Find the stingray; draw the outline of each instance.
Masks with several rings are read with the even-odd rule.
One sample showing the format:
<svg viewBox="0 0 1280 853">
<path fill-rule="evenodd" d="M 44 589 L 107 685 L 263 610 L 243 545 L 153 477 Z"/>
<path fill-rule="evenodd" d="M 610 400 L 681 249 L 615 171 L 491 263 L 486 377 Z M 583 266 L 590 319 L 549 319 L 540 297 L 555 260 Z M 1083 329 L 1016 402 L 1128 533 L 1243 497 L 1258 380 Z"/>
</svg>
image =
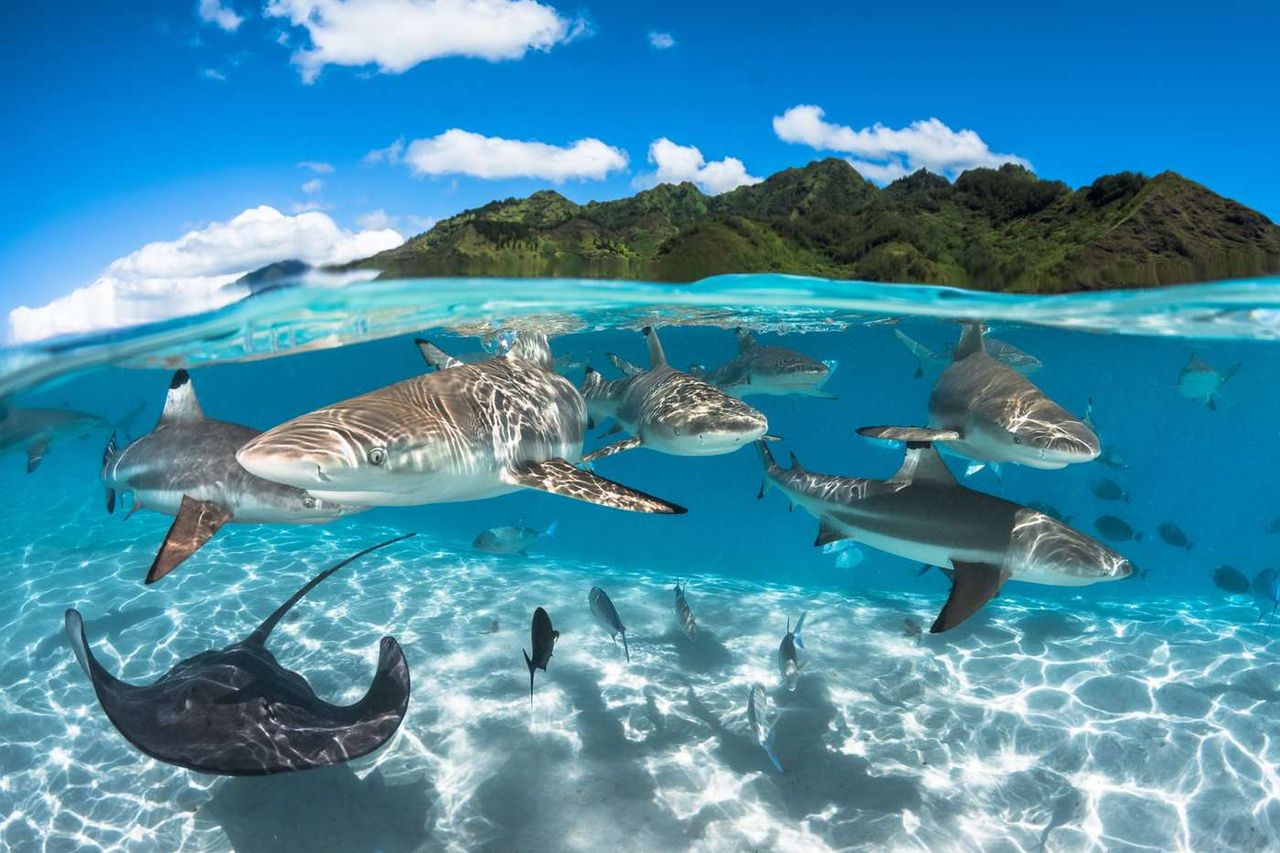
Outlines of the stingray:
<svg viewBox="0 0 1280 853">
<path fill-rule="evenodd" d="M 291 608 L 325 578 L 362 556 L 413 536 L 408 534 L 363 550 L 315 576 L 243 640 L 218 651 L 205 651 L 181 662 L 150 686 L 133 686 L 114 677 L 95 659 L 88 644 L 81 615 L 74 608 L 65 613 L 65 627 L 77 660 L 89 677 L 102 708 L 113 725 L 134 746 L 153 759 L 200 772 L 233 776 L 255 776 L 310 769 L 342 763 L 377 750 L 395 733 L 407 711 L 411 681 L 404 653 L 394 637 L 382 637 L 376 674 L 366 695 L 352 706 L 333 705 L 319 698 L 304 677 L 283 667 L 264 645 L 269 635 Z"/>
</svg>

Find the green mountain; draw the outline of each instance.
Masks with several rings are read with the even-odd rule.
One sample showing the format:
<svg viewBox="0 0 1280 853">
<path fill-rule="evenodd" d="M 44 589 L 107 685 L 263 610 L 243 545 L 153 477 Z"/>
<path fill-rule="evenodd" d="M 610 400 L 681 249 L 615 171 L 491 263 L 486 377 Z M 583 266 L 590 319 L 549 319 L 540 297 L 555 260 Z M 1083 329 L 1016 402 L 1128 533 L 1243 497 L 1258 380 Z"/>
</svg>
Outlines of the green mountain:
<svg viewBox="0 0 1280 853">
<path fill-rule="evenodd" d="M 863 179 L 846 161 L 832 158 L 777 173 L 759 184 L 708 197 L 691 184 L 661 185 L 621 200 L 579 205 L 550 190 L 489 204 L 451 217 L 401 246 L 347 266 L 379 269 L 384 276 L 578 276 L 686 282 L 721 273 L 780 272 L 848 279 L 956 285 L 976 289 L 1040 293 L 1153 286 L 1280 273 L 1280 230 L 1262 215 L 1169 171 L 1151 178 L 1129 172 L 1105 176 L 1078 191 L 1014 165 L 967 171 L 951 182 L 922 170 L 880 189 Z"/>
</svg>

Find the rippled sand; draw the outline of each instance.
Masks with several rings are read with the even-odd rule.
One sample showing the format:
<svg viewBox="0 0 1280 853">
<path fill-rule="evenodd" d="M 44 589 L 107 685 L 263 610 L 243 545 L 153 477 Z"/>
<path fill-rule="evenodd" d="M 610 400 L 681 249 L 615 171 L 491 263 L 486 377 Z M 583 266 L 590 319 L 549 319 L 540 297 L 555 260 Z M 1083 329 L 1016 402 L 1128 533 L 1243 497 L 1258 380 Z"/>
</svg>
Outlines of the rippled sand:
<svg viewBox="0 0 1280 853">
<path fill-rule="evenodd" d="M 151 680 L 183 657 L 239 639 L 314 572 L 393 531 L 357 525 L 320 529 L 238 528 L 154 590 L 138 582 L 150 556 L 147 539 L 120 527 L 119 538 L 67 552 L 60 528 L 80 521 L 74 514 L 31 527 L 52 532 L 12 555 L 11 594 L 0 600 L 0 629 L 6 637 L 0 669 L 0 845 L 15 849 L 369 850 L 447 849 L 709 849 L 1260 850 L 1280 847 L 1280 692 L 1275 640 L 1264 638 L 1246 601 L 1146 600 L 1140 605 L 1079 600 L 1086 611 L 1039 603 L 1024 584 L 968 627 L 918 643 L 902 631 L 905 616 L 927 624 L 940 603 L 938 579 L 919 595 L 811 593 L 783 586 L 764 587 L 682 572 L 703 634 L 692 644 L 674 628 L 669 577 L 612 574 L 604 567 L 454 551 L 423 536 L 352 566 L 319 587 L 272 636 L 271 649 L 330 700 L 355 701 L 369 684 L 381 634 L 396 634 L 409 654 L 414 689 L 406 724 L 383 751 L 347 767 L 258 779 L 224 779 L 194 774 L 143 758 L 111 728 L 57 630 L 66 605 L 84 611 L 92 644 L 105 665 L 131 681 Z M 534 605 L 546 606 L 562 638 L 530 708 L 522 649 Z M 775 747 L 787 773 L 777 774 L 747 728 L 745 709 L 749 686 L 763 682 L 781 711 Z M 794 693 L 779 686 L 775 655 L 787 621 L 806 609 L 808 662 Z M 609 591 L 628 627 L 632 662 L 589 617 L 586 592 L 597 582 Z"/>
</svg>

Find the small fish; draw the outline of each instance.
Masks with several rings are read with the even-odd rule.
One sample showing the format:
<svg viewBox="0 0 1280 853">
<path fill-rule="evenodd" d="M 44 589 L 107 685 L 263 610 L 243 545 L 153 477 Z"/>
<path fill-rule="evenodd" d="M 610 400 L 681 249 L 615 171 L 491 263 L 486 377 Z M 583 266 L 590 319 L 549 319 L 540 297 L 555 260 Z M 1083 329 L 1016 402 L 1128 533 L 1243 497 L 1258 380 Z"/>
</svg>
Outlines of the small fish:
<svg viewBox="0 0 1280 853">
<path fill-rule="evenodd" d="M 749 724 L 756 739 L 779 772 L 785 771 L 774 750 L 774 746 L 776 719 L 771 711 L 767 694 L 763 686 L 757 684 L 750 689 L 747 713 Z"/>
<path fill-rule="evenodd" d="M 1232 594 L 1243 594 L 1248 592 L 1250 588 L 1250 583 L 1247 577 L 1234 567 L 1223 565 L 1215 569 L 1211 575 L 1213 582 L 1219 589 Z"/>
<path fill-rule="evenodd" d="M 598 587 L 591 587 L 588 598 L 589 608 L 599 624 L 609 633 L 616 643 L 617 636 L 621 635 L 627 662 L 629 663 L 629 650 L 627 646 L 626 629 L 621 620 L 614 605 L 605 591 Z"/>
<path fill-rule="evenodd" d="M 865 554 L 860 548 L 850 548 L 838 554 L 835 564 L 837 568 L 846 569 L 852 569 L 861 563 L 865 558 Z"/>
<path fill-rule="evenodd" d="M 1098 462 L 1104 466 L 1116 470 L 1128 470 L 1130 466 L 1114 447 L 1110 445 L 1106 445 L 1097 459 Z"/>
<path fill-rule="evenodd" d="M 473 542 L 473 547 L 479 550 L 495 554 L 528 556 L 527 548 L 538 539 L 545 537 L 550 538 L 554 536 L 557 524 L 554 522 L 544 530 L 540 531 L 522 526 L 501 526 L 486 530 L 477 535 Z"/>
<path fill-rule="evenodd" d="M 798 658 L 798 649 L 804 649 L 804 642 L 801 634 L 807 613 L 802 613 L 793 632 L 788 616 L 787 632 L 780 644 L 778 654 L 778 664 L 780 673 L 789 690 L 795 690 L 799 674 L 804 665 Z"/>
<path fill-rule="evenodd" d="M 923 636 L 923 629 L 920 623 L 909 617 L 904 619 L 904 626 L 903 630 L 904 636 L 915 639 L 918 645 Z"/>
<path fill-rule="evenodd" d="M 686 598 L 684 588 L 678 581 L 674 589 L 674 610 L 679 626 L 690 641 L 696 640 L 698 629 L 695 618 Z"/>
<path fill-rule="evenodd" d="M 534 612 L 531 624 L 531 636 L 532 658 L 528 652 L 523 652 L 528 667 L 530 680 L 530 703 L 532 704 L 534 692 L 534 677 L 535 669 L 542 669 L 545 673 L 553 652 L 554 646 L 560 635 L 558 631 L 553 630 L 551 619 L 543 607 L 538 607 Z"/>
<path fill-rule="evenodd" d="M 1129 494 L 1118 484 L 1115 481 L 1108 478 L 1103 478 L 1094 481 L 1091 486 L 1091 490 L 1096 497 L 1102 500 L 1129 502 L 1130 498 Z"/>
<path fill-rule="evenodd" d="M 1218 401 L 1224 399 L 1221 389 L 1238 371 L 1242 364 L 1237 363 L 1224 370 L 1215 369 L 1197 355 L 1193 353 L 1179 374 L 1177 385 L 1180 394 L 1186 398 L 1203 402 L 1211 410 L 1216 410 Z"/>
<path fill-rule="evenodd" d="M 1135 533 L 1128 523 L 1118 517 L 1110 515 L 1104 515 L 1095 520 L 1094 525 L 1096 530 L 1109 540 L 1118 542 L 1131 540 L 1141 541 L 1142 533 Z"/>
<path fill-rule="evenodd" d="M 1190 550 L 1193 548 L 1193 544 L 1185 533 L 1176 525 L 1170 522 L 1164 522 L 1158 526 L 1158 532 L 1162 540 L 1169 545 Z"/>
</svg>

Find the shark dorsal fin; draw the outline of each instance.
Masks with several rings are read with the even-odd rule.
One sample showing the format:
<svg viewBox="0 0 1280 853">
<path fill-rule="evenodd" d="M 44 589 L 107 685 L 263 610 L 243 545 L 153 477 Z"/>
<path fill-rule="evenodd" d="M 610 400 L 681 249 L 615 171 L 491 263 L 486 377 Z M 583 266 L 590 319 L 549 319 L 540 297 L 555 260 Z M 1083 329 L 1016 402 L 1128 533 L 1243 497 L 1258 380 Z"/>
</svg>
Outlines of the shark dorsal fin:
<svg viewBox="0 0 1280 853">
<path fill-rule="evenodd" d="M 922 482 L 948 486 L 958 486 L 957 481 L 936 449 L 931 444 L 908 442 L 907 454 L 902 466 L 892 479 L 896 481 L 907 480 L 911 482 Z"/>
<path fill-rule="evenodd" d="M 179 369 L 172 377 L 162 413 L 157 425 L 174 422 L 202 420 L 205 416 L 197 398 L 191 378 L 185 369 Z"/>
<path fill-rule="evenodd" d="M 735 331 L 735 339 L 738 351 L 741 354 L 753 348 L 756 344 L 755 338 L 751 332 L 743 328 L 737 328 Z"/>
<path fill-rule="evenodd" d="M 553 360 L 548 338 L 545 334 L 533 332 L 520 332 L 504 355 L 508 359 L 520 360 L 530 362 L 548 370 L 552 370 Z"/>
<path fill-rule="evenodd" d="M 369 547 L 343 560 L 312 578 L 283 604 L 264 620 L 244 642 L 245 645 L 263 646 L 274 628 L 284 617 L 293 606 L 320 583 L 334 573 L 352 562 L 372 552 L 412 537 L 416 533 L 409 533 Z"/>
<path fill-rule="evenodd" d="M 460 360 L 450 355 L 439 347 L 424 338 L 418 338 L 414 340 L 424 360 L 428 365 L 437 370 L 444 370 L 459 366 L 463 363 Z"/>
<path fill-rule="evenodd" d="M 959 361 L 977 352 L 985 352 L 985 346 L 983 340 L 984 329 L 981 323 L 967 323 L 954 350 L 953 361 Z"/>
<path fill-rule="evenodd" d="M 662 367 L 667 365 L 667 360 L 656 330 L 652 326 L 647 326 L 642 330 L 647 342 L 651 369 Z"/>
</svg>

